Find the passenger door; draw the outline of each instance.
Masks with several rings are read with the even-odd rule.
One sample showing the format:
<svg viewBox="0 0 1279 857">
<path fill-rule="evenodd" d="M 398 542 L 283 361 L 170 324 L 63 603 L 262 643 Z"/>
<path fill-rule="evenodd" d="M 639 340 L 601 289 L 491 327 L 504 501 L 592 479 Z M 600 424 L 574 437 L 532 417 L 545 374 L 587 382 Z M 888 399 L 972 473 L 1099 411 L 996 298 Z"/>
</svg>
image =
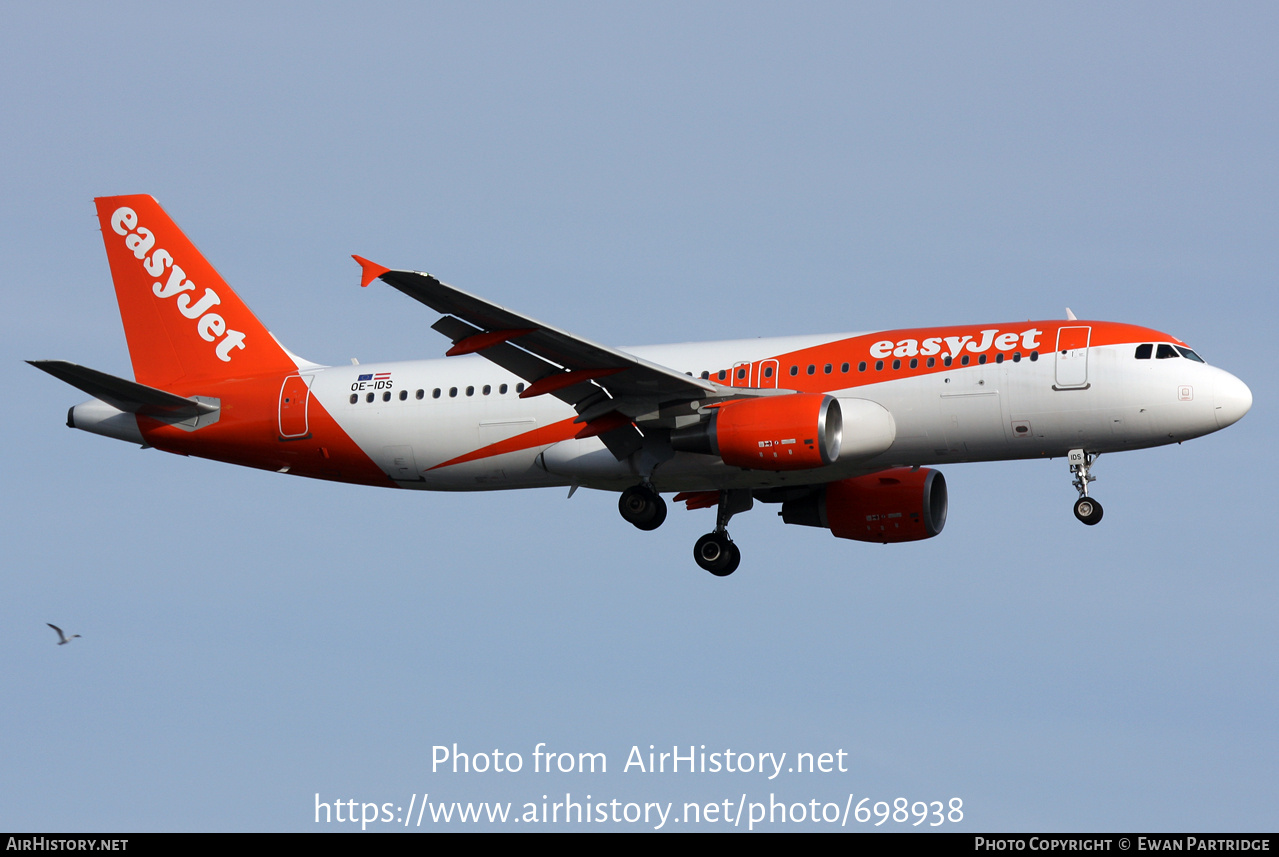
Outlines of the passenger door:
<svg viewBox="0 0 1279 857">
<path fill-rule="evenodd" d="M 1055 389 L 1079 389 L 1088 387 L 1088 352 L 1091 330 L 1090 326 L 1059 327 L 1056 348 Z"/>
</svg>

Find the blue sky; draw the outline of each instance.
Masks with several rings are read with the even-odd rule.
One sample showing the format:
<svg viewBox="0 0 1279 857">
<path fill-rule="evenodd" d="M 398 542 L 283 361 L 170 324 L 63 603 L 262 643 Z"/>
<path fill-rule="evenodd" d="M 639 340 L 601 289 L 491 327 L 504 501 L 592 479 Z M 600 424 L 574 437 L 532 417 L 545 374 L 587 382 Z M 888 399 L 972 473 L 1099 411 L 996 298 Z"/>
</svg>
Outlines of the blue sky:
<svg viewBox="0 0 1279 857">
<path fill-rule="evenodd" d="M 1275 278 L 1279 264 L 1276 9 L 1265 4 L 882 4 L 515 4 L 229 5 L 203 12 L 149 4 L 9 8 L 0 41 L 3 356 L 15 382 L 2 425 L 5 569 L 0 577 L 0 828 L 42 830 L 314 830 L 314 800 L 541 802 L 542 795 L 640 802 L 750 800 L 963 800 L 965 830 L 1274 830 L 1277 799 L 1273 443 Z M 743 567 L 726 581 L 697 570 L 689 553 L 713 514 L 675 509 L 661 531 L 641 534 L 619 519 L 613 495 L 555 490 L 466 495 L 416 494 L 312 482 L 168 455 L 65 429 L 64 413 L 84 396 L 20 362 L 53 357 L 131 375 L 91 199 L 122 193 L 152 193 L 286 346 L 319 363 L 436 357 L 446 348 L 429 312 L 388 287 L 361 290 L 351 253 L 421 270 L 600 342 L 628 344 L 1062 317 L 1122 320 L 1170 332 L 1249 384 L 1256 404 L 1240 425 L 1182 446 L 1103 457 L 1094 471 L 1107 519 L 1089 530 L 1075 522 L 1065 461 L 949 466 L 950 516 L 942 536 L 920 544 L 875 547 L 780 523 L 766 506 L 733 521 Z M 622 773 L 631 746 L 762 752 L 847 752 L 848 772 L 804 775 Z M 518 775 L 431 773 L 433 746 L 523 754 Z M 609 773 L 535 775 L 529 768 L 538 741 L 561 751 L 606 753 Z M 84 637 L 59 648 L 46 621 Z"/>
</svg>

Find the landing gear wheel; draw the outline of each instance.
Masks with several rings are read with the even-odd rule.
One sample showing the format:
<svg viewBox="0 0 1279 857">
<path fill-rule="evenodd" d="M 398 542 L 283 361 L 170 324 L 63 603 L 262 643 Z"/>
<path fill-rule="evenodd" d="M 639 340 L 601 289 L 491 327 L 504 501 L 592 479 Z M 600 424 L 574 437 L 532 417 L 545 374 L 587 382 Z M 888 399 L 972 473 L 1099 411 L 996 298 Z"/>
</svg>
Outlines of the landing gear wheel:
<svg viewBox="0 0 1279 857">
<path fill-rule="evenodd" d="M 728 538 L 727 533 L 711 532 L 698 539 L 693 550 L 695 560 L 700 567 L 716 576 L 723 577 L 730 575 L 738 568 L 741 558 L 740 549 Z"/>
<path fill-rule="evenodd" d="M 658 529 L 667 517 L 667 505 L 658 493 L 644 485 L 637 485 L 625 490 L 619 500 L 619 511 L 623 518 L 640 530 L 649 531 Z"/>
<path fill-rule="evenodd" d="M 1103 517 L 1103 508 L 1098 501 L 1089 497 L 1080 497 L 1074 505 L 1074 513 L 1078 520 L 1087 525 L 1091 526 L 1097 524 Z"/>
<path fill-rule="evenodd" d="M 1091 468 L 1100 453 L 1088 453 L 1084 448 L 1069 449 L 1067 456 L 1071 472 L 1075 477 L 1072 483 L 1078 492 L 1079 497 L 1074 506 L 1074 513 L 1078 520 L 1089 526 L 1099 523 L 1103 515 L 1103 509 L 1099 502 L 1088 496 L 1088 484 L 1097 480 L 1091 473 Z"/>
</svg>

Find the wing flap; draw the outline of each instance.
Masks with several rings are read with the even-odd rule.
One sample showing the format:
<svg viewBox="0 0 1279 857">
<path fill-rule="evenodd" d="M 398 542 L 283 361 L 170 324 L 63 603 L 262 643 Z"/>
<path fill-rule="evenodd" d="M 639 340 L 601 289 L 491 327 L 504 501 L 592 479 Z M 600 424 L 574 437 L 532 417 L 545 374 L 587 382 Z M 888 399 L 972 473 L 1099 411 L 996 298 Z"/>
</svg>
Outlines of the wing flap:
<svg viewBox="0 0 1279 857">
<path fill-rule="evenodd" d="M 540 380 L 554 375 L 561 370 L 558 366 L 506 342 L 500 342 L 481 349 L 482 356 L 501 367 L 532 384 Z M 453 316 L 444 316 L 431 327 L 456 343 L 482 336 L 485 332 Z M 571 405 L 575 405 L 581 400 L 590 396 L 591 391 L 570 389 L 555 390 L 552 394 Z"/>
</svg>

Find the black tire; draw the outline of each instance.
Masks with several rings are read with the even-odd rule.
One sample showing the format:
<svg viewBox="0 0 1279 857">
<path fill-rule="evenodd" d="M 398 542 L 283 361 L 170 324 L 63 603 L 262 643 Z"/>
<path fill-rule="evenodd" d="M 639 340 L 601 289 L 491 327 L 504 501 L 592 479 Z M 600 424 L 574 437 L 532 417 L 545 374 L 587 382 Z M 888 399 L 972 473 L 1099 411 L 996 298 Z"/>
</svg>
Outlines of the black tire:
<svg viewBox="0 0 1279 857">
<path fill-rule="evenodd" d="M 726 566 L 719 570 L 712 573 L 719 577 L 726 577 L 734 573 L 740 564 L 741 558 L 741 553 L 739 548 L 733 543 L 729 541 L 728 546 L 729 560 Z"/>
<path fill-rule="evenodd" d="M 1077 519 L 1086 525 L 1093 526 L 1100 522 L 1103 516 L 1103 508 L 1098 501 L 1090 497 L 1082 497 L 1074 504 L 1074 513 Z"/>
<path fill-rule="evenodd" d="M 667 504 L 659 494 L 653 493 L 653 497 L 655 508 L 655 512 L 651 521 L 647 524 L 640 527 L 641 530 L 650 531 L 655 530 L 663 524 L 666 519 L 668 510 Z"/>
<path fill-rule="evenodd" d="M 641 484 L 625 490 L 619 499 L 619 511 L 623 518 L 640 530 L 649 531 L 657 529 L 665 521 L 667 514 L 667 505 L 660 495 Z"/>
<path fill-rule="evenodd" d="M 728 538 L 726 534 L 711 532 L 699 538 L 694 547 L 694 557 L 699 567 L 718 577 L 724 577 L 733 573 L 740 564 L 740 550 Z"/>
</svg>

